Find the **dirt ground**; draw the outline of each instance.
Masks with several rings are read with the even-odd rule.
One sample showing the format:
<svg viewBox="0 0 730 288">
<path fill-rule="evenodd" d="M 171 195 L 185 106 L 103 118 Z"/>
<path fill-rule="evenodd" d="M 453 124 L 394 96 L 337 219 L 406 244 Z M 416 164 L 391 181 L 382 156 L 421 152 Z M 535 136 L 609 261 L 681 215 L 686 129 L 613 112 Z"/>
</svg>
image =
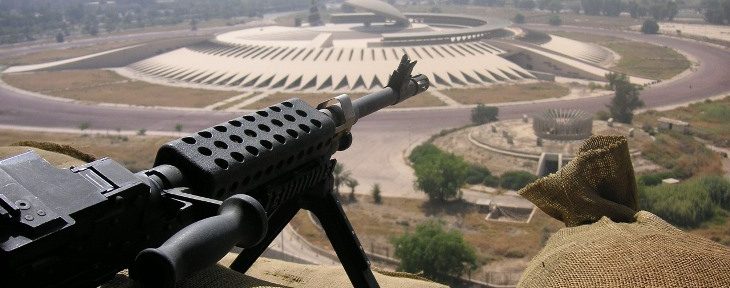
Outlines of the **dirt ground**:
<svg viewBox="0 0 730 288">
<path fill-rule="evenodd" d="M 22 141 L 46 141 L 64 145 L 69 145 L 81 151 L 92 155 L 98 158 L 109 157 L 122 164 L 132 171 L 138 171 L 152 167 L 158 148 L 163 144 L 174 139 L 170 137 L 144 136 L 124 136 L 116 135 L 114 131 L 107 134 L 72 134 L 50 133 L 27 132 L 10 130 L 0 130 L 0 146 L 7 146 Z"/>
<path fill-rule="evenodd" d="M 472 205 L 464 202 L 456 201 L 443 204 L 433 204 L 426 200 L 399 198 L 384 198 L 381 205 L 374 204 L 371 196 L 357 195 L 357 202 L 349 202 L 347 194 L 350 190 L 346 188 L 341 191 L 345 211 L 353 226 L 365 250 L 392 256 L 394 252 L 391 239 L 413 231 L 417 225 L 428 219 L 438 219 L 445 222 L 447 229 L 456 229 L 461 231 L 468 243 L 475 247 L 482 267 L 471 274 L 472 278 L 485 279 L 488 273 L 520 273 L 526 266 L 529 261 L 542 247 L 542 238 L 562 228 L 562 223 L 537 210 L 530 224 L 484 221 L 485 214 Z M 323 233 L 310 220 L 306 212 L 300 212 L 292 223 L 298 232 L 311 242 L 326 249 L 332 249 Z"/>
<path fill-rule="evenodd" d="M 143 81 L 131 80 L 108 70 L 68 70 L 66 71 L 25 73 L 4 74 L 2 80 L 10 85 L 18 88 L 48 95 L 84 101 L 113 103 L 148 106 L 201 107 L 217 102 L 239 94 L 239 92 L 181 88 L 148 83 Z"/>
<path fill-rule="evenodd" d="M 470 131 L 476 127 L 459 130 L 441 137 L 434 139 L 433 144 L 441 149 L 462 157 L 468 162 L 486 167 L 495 175 L 500 175 L 505 172 L 510 171 L 526 171 L 534 174 L 537 168 L 537 160 L 522 159 L 514 157 L 505 156 L 497 153 L 491 152 L 479 147 L 468 141 L 468 135 Z"/>
</svg>

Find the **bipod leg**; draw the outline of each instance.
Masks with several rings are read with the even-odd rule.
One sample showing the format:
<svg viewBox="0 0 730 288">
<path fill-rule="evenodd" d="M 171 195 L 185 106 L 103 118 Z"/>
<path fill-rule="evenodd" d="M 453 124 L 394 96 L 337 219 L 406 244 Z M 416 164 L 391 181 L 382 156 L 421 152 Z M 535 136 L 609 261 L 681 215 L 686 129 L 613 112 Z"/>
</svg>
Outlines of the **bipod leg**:
<svg viewBox="0 0 730 288">
<path fill-rule="evenodd" d="M 325 180 L 326 184 L 319 189 L 325 189 L 326 193 L 319 194 L 319 197 L 314 197 L 306 199 L 304 208 L 310 210 L 318 219 L 344 268 L 351 282 L 355 288 L 368 288 L 379 287 L 371 270 L 369 262 L 358 239 L 353 231 L 352 227 L 343 210 L 339 201 L 333 193 L 332 188 L 332 182 Z"/>
<path fill-rule="evenodd" d="M 301 209 L 297 200 L 298 199 L 292 199 L 280 207 L 272 216 L 269 220 L 269 225 L 266 237 L 258 244 L 253 247 L 243 249 L 237 257 L 232 263 L 229 268 L 237 272 L 245 273 L 261 255 L 271 243 L 281 232 L 284 228 L 297 213 Z"/>
</svg>

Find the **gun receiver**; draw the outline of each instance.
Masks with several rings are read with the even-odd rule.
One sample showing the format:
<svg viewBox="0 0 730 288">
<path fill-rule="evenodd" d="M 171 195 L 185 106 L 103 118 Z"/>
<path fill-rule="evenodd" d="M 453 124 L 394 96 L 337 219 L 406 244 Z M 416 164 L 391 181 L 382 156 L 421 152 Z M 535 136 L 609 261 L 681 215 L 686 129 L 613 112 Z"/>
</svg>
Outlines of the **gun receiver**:
<svg viewBox="0 0 730 288">
<path fill-rule="evenodd" d="M 398 68 L 391 76 L 386 88 L 352 101 L 346 94 L 336 97 L 313 108 L 300 99 L 292 99 L 212 127 L 163 145 L 158 152 L 154 168 L 134 174 L 112 160 L 106 158 L 69 170 L 57 170 L 31 152 L 0 161 L 0 277 L 11 286 L 52 287 L 97 286 L 128 266 L 131 277 L 147 287 L 171 287 L 192 273 L 215 263 L 236 245 L 243 249 L 231 266 L 234 271 L 245 272 L 263 252 L 300 209 L 310 210 L 320 221 L 354 287 L 378 287 L 365 254 L 333 190 L 334 153 L 348 148 L 352 142 L 350 130 L 357 120 L 385 107 L 396 104 L 427 89 L 430 83 L 424 75 L 410 76 L 415 63 L 404 56 Z"/>
</svg>

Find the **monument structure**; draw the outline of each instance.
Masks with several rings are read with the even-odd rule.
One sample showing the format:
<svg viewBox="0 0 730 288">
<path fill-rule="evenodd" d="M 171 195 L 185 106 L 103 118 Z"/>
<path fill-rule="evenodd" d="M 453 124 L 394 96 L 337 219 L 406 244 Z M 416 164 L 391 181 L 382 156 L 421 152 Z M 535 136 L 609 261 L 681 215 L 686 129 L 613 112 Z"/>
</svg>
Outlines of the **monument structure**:
<svg viewBox="0 0 730 288">
<path fill-rule="evenodd" d="M 335 92 L 371 91 L 384 86 L 395 62 L 405 53 L 418 62 L 419 71 L 432 79 L 433 86 L 443 88 L 485 86 L 493 83 L 512 82 L 536 78 L 532 73 L 501 57 L 504 51 L 488 41 L 510 34 L 503 29 L 512 24 L 505 20 L 473 16 L 425 13 L 402 13 L 392 5 L 376 0 L 349 0 L 342 4 L 352 6 L 356 13 L 329 14 L 329 23 L 302 23 L 301 27 L 271 26 L 246 29 L 221 34 L 208 41 L 182 48 L 137 62 L 127 66 L 139 77 L 159 78 L 172 85 L 178 84 L 202 86 L 219 89 L 273 90 L 292 91 Z"/>
</svg>

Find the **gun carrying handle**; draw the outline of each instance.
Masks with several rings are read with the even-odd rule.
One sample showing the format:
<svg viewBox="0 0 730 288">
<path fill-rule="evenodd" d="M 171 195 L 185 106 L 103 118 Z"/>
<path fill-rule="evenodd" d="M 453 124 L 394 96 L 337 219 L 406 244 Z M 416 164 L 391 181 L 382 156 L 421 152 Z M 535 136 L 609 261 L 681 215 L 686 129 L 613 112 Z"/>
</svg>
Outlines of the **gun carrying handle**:
<svg viewBox="0 0 730 288">
<path fill-rule="evenodd" d="M 142 251 L 138 254 L 130 272 L 133 279 L 139 282 L 145 287 L 173 287 L 178 282 L 193 273 L 201 269 L 214 264 L 229 252 L 236 243 L 243 247 L 250 247 L 260 242 L 265 235 L 268 224 L 266 214 L 261 204 L 249 195 L 239 194 L 226 199 L 222 204 L 219 210 L 219 215 L 200 220 L 182 229 L 158 248 L 149 248 Z"/>
</svg>

